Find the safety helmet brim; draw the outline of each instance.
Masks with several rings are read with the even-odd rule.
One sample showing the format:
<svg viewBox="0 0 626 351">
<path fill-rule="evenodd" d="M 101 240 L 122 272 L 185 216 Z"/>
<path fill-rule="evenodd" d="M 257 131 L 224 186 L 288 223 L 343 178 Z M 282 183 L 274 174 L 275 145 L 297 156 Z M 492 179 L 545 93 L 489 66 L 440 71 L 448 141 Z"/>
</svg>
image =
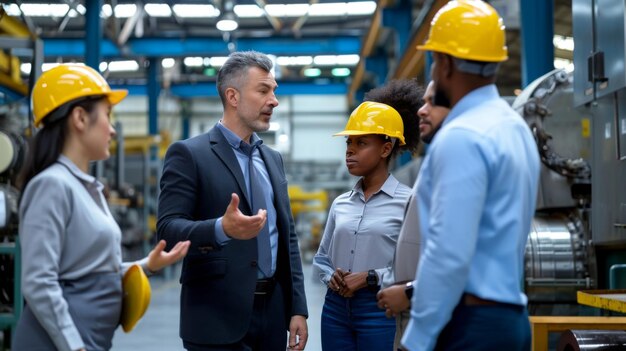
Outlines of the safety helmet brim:
<svg viewBox="0 0 626 351">
<path fill-rule="evenodd" d="M 122 101 L 122 100 L 128 96 L 128 90 L 124 90 L 120 89 L 121 90 L 111 90 L 109 93 L 105 94 L 107 98 L 107 99 L 111 105 L 115 105 Z"/>
<path fill-rule="evenodd" d="M 345 130 L 338 133 L 333 134 L 333 136 L 341 136 L 362 135 L 382 135 L 386 136 L 391 137 L 383 133 L 377 133 L 367 132 L 355 130 Z M 401 146 L 406 144 L 404 137 L 405 136 L 397 136 L 399 137 L 394 137 L 399 140 Z"/>
</svg>

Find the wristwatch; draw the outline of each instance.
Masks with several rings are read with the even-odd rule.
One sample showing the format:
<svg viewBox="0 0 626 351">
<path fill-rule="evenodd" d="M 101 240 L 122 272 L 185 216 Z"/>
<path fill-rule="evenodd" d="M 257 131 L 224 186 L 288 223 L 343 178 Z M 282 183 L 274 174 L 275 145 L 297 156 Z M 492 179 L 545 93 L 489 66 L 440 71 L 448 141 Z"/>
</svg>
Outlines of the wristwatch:
<svg viewBox="0 0 626 351">
<path fill-rule="evenodd" d="M 413 281 L 411 281 L 406 283 L 404 292 L 409 301 L 410 300 L 412 299 L 414 289 L 413 286 Z"/>
<path fill-rule="evenodd" d="M 373 269 L 368 271 L 368 274 L 366 278 L 367 288 L 371 291 L 377 291 L 379 287 L 378 280 L 378 276 L 375 270 L 374 271 Z"/>
</svg>

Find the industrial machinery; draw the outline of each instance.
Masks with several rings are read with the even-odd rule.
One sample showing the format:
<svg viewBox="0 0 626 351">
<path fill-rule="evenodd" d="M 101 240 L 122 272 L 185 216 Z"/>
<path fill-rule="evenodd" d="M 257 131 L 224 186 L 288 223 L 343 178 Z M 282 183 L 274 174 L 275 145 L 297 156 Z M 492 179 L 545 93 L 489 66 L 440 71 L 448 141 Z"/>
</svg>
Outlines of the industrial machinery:
<svg viewBox="0 0 626 351">
<path fill-rule="evenodd" d="M 530 305 L 531 313 L 556 313 L 553 309 L 556 305 L 576 305 L 576 290 L 598 286 L 590 229 L 591 195 L 591 147 L 590 120 L 588 116 L 573 107 L 573 76 L 562 70 L 555 70 L 534 81 L 513 101 L 513 108 L 525 118 L 536 140 L 542 163 L 538 193 L 536 214 L 532 224 L 526 251 L 525 286 Z"/>
<path fill-rule="evenodd" d="M 598 295 L 620 306 L 616 311 L 626 311 L 623 295 L 624 279 L 626 263 L 626 136 L 626 7 L 623 1 L 611 0 L 572 0 L 575 68 L 571 74 L 558 70 L 548 73 L 528 86 L 513 103 L 513 107 L 522 115 L 532 130 L 541 156 L 542 166 L 536 213 L 526 250 L 525 286 L 531 314 L 566 315 L 585 315 L 583 308 L 598 314 L 606 312 L 577 304 L 586 293 L 575 294 L 577 290 L 601 290 Z M 603 348 L 607 340 L 615 340 L 617 333 L 621 339 L 624 334 L 601 330 L 576 330 L 564 332 L 560 350 L 575 350 L 623 349 L 623 342 L 614 348 Z"/>
<path fill-rule="evenodd" d="M 156 230 L 156 212 L 158 193 L 158 181 L 162 167 L 162 160 L 171 141 L 168 133 L 163 132 L 158 136 L 125 136 L 121 124 L 116 122 L 117 137 L 111 146 L 111 158 L 104 162 L 104 178 L 108 180 L 107 187 L 107 199 L 111 212 L 122 231 L 122 258 L 127 261 L 140 259 L 147 254 Z"/>
<path fill-rule="evenodd" d="M 32 130 L 32 124 L 29 115 L 29 95 L 30 87 L 41 72 L 43 57 L 42 41 L 32 34 L 24 24 L 6 14 L 4 8 L 0 6 L 0 349 L 7 349 L 10 344 L 10 335 L 21 313 L 22 301 L 20 286 L 20 255 L 18 234 L 18 208 L 19 192 L 16 187 L 17 176 L 25 159 L 27 147 L 26 138 Z M 30 63 L 33 68 L 27 81 L 23 81 L 20 75 L 20 66 L 21 62 Z"/>
<path fill-rule="evenodd" d="M 297 185 L 290 185 L 288 189 L 291 208 L 294 219 L 296 232 L 300 235 L 299 241 L 303 259 L 310 262 L 317 251 L 322 237 L 329 205 L 328 194 L 325 190 L 313 191 L 306 191 L 301 187 Z"/>
<path fill-rule="evenodd" d="M 16 243 L 16 238 L 18 230 L 18 205 L 19 193 L 15 186 L 16 177 L 24 160 L 26 145 L 25 140 L 20 133 L 20 126 L 25 119 L 19 114 L 19 104 L 0 105 L 0 335 L 0 350 L 3 343 L 6 348 L 9 339 L 8 332 L 14 326 L 21 311 L 21 299 L 19 283 L 19 249 Z"/>
</svg>

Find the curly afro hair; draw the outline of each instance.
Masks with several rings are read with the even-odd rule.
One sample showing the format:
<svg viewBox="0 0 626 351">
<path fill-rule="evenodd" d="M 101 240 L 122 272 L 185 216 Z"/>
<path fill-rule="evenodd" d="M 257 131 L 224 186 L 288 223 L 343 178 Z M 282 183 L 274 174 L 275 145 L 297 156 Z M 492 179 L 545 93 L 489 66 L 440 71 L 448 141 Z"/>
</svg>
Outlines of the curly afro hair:
<svg viewBox="0 0 626 351">
<path fill-rule="evenodd" d="M 399 150 L 408 151 L 413 155 L 417 152 L 420 143 L 419 128 L 419 121 L 417 112 L 423 103 L 424 88 L 418 84 L 416 79 L 401 79 L 399 80 L 392 80 L 383 86 L 378 88 L 373 89 L 366 93 L 364 100 L 383 103 L 392 107 L 398 111 L 402 118 L 404 127 L 404 135 L 406 144 L 399 147 L 395 147 L 392 153 L 391 158 L 395 157 Z"/>
</svg>

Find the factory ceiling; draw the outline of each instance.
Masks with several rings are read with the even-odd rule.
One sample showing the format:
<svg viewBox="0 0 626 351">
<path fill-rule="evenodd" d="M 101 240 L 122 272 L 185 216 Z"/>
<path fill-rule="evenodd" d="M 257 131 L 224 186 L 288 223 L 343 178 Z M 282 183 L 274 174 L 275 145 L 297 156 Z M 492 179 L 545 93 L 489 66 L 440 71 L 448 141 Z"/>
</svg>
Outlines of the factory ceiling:
<svg viewBox="0 0 626 351">
<path fill-rule="evenodd" d="M 428 23 L 427 12 L 433 13 L 446 1 L 436 0 L 300 0 L 207 0 L 158 1 L 103 0 L 100 13 L 102 37 L 100 70 L 115 84 L 143 84 L 149 57 L 162 64 L 162 85 L 213 82 L 218 68 L 230 51 L 253 49 L 275 55 L 278 69 L 277 78 L 282 81 L 301 83 L 304 91 L 311 86 L 344 86 L 347 93 L 375 86 L 390 78 L 423 77 L 424 63 L 401 70 L 401 55 L 414 48 L 399 44 L 397 40 L 406 41 L 421 27 L 420 19 Z M 84 61 L 86 32 L 90 24 L 85 18 L 87 0 L 16 0 L 5 2 L 4 8 L 8 14 L 22 21 L 34 33 L 44 41 L 45 63 Z M 511 59 L 503 65 L 498 83 L 508 95 L 521 86 L 520 29 L 513 28 L 506 34 Z M 571 37 L 571 0 L 555 0 L 554 34 Z M 572 51 L 555 49 L 555 58 L 571 59 Z M 382 7 L 401 9 L 381 16 Z M 403 21 L 407 23 L 406 30 L 396 24 Z M 237 26 L 233 31 L 220 25 Z M 26 78 L 27 64 L 23 69 Z"/>
</svg>

